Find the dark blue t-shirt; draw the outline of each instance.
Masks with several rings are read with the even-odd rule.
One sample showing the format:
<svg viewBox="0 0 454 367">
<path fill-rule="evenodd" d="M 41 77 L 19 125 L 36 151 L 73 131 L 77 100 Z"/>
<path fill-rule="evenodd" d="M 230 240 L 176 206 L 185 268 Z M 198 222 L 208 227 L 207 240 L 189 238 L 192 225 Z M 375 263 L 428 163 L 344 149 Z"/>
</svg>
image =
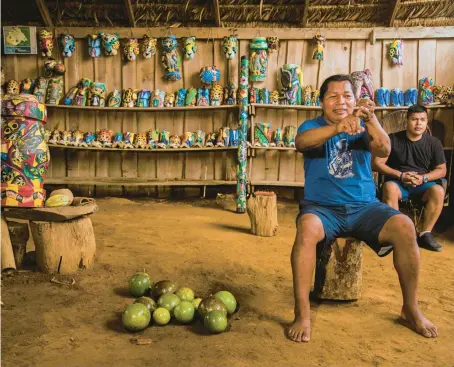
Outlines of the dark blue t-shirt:
<svg viewBox="0 0 454 367">
<path fill-rule="evenodd" d="M 305 151 L 304 156 L 305 182 L 304 199 L 322 204 L 337 205 L 360 203 L 368 203 L 377 201 L 375 185 L 372 174 L 371 163 L 371 154 L 369 150 L 369 141 L 366 131 L 352 136 L 344 133 L 334 136 L 321 146 Z M 319 116 L 313 120 L 307 120 L 298 128 L 298 133 L 328 125 L 323 116 Z"/>
</svg>

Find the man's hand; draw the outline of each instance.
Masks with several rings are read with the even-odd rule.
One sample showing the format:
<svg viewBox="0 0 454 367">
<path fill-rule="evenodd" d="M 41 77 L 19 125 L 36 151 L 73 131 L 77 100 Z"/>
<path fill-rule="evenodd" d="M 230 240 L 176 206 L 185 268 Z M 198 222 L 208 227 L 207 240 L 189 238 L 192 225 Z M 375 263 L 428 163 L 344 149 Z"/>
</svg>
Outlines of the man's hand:
<svg viewBox="0 0 454 367">
<path fill-rule="evenodd" d="M 415 172 L 406 172 L 402 175 L 401 182 L 404 183 L 406 185 L 415 187 L 420 185 L 423 183 L 423 179 L 422 176 Z"/>
<path fill-rule="evenodd" d="M 348 135 L 353 135 L 358 134 L 364 131 L 365 129 L 361 126 L 358 109 L 352 114 L 354 115 L 349 115 L 339 122 L 336 126 L 336 128 L 337 134 L 344 133 L 344 132 L 350 134 Z"/>
<path fill-rule="evenodd" d="M 375 106 L 375 104 L 373 100 L 366 98 L 361 98 L 357 100 L 357 107 L 363 107 L 367 109 L 370 113 L 370 114 L 374 114 Z"/>
</svg>

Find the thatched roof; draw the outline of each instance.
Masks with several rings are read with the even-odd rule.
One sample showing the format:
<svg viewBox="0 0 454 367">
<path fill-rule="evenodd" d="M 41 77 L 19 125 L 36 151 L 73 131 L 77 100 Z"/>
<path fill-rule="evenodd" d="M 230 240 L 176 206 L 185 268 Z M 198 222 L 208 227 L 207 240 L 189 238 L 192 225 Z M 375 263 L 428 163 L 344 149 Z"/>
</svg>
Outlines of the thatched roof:
<svg viewBox="0 0 454 367">
<path fill-rule="evenodd" d="M 401 27 L 412 26 L 454 26 L 454 0 L 268 0 L 95 0 L 69 1 L 63 0 L 11 0 L 2 2 L 2 23 L 44 26 L 60 26 L 123 27 L 134 26 L 138 27 L 183 26 L 211 27 L 220 26 L 231 28 L 248 27 L 306 27 L 317 28 L 321 27 L 342 28 L 395 26 Z"/>
</svg>

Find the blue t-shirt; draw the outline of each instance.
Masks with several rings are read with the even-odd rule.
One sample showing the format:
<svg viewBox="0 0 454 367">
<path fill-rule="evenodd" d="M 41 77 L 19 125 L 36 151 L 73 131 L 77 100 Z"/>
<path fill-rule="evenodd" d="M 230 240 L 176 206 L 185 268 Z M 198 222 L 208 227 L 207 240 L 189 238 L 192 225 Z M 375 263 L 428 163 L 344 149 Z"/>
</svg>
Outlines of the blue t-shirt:
<svg viewBox="0 0 454 367">
<path fill-rule="evenodd" d="M 305 185 L 304 196 L 306 200 L 329 205 L 338 205 L 360 203 L 368 203 L 377 201 L 375 184 L 373 180 L 371 165 L 371 154 L 369 150 L 369 141 L 366 131 L 352 136 L 344 133 L 334 136 L 322 145 L 304 152 Z M 298 133 L 328 125 L 323 116 L 319 116 L 314 119 L 305 121 L 298 129 Z"/>
</svg>

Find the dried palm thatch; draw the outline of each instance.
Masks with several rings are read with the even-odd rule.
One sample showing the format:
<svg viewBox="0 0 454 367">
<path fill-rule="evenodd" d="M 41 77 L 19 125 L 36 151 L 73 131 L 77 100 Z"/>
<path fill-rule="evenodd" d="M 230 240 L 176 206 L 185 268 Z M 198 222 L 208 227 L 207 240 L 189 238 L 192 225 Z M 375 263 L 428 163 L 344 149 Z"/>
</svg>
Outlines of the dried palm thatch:
<svg viewBox="0 0 454 367">
<path fill-rule="evenodd" d="M 454 0 L 402 0 L 394 10 L 396 0 L 311 0 L 307 9 L 305 9 L 306 0 L 130 0 L 136 27 L 191 27 L 216 26 L 217 14 L 214 3 L 219 4 L 220 21 L 224 27 L 299 27 L 303 26 L 317 28 L 327 27 L 336 28 L 393 26 L 443 26 L 454 25 Z M 131 26 L 124 0 L 43 0 L 47 6 L 54 25 L 62 27 L 68 26 L 111 27 Z M 35 0 L 25 0 L 17 1 L 11 0 L 2 2 L 2 20 L 4 24 L 30 24 L 43 25 Z"/>
</svg>

